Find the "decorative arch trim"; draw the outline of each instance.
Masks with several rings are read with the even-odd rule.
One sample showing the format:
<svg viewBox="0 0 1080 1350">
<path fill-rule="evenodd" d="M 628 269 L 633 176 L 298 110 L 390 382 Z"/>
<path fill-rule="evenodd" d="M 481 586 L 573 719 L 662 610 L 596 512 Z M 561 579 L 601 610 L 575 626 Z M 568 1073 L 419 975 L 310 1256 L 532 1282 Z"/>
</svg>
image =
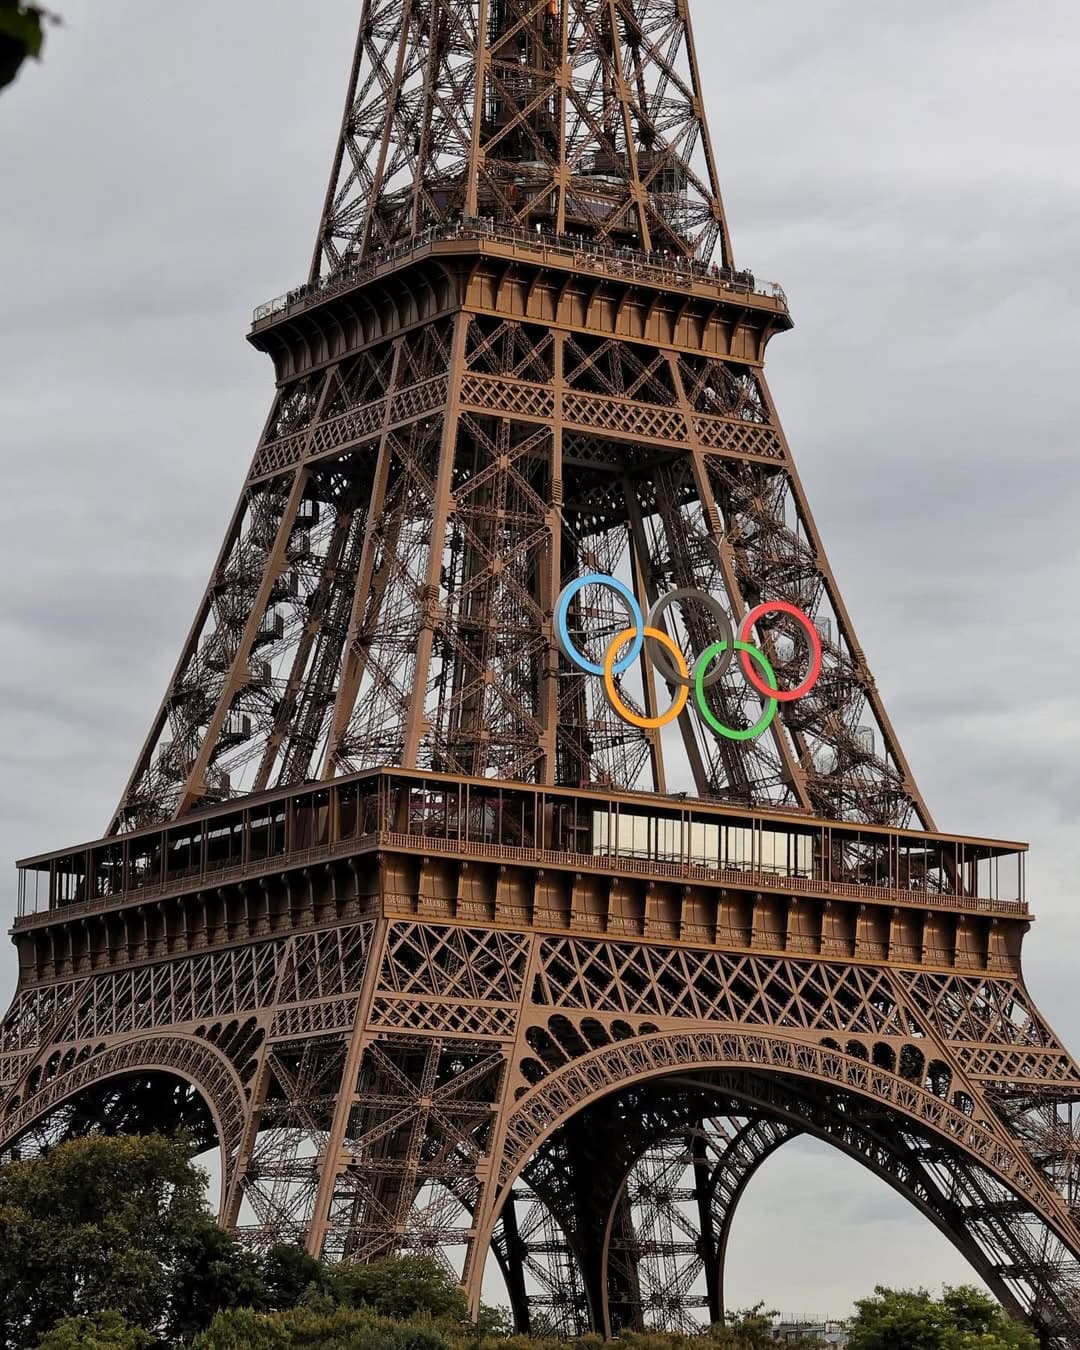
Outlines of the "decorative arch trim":
<svg viewBox="0 0 1080 1350">
<path fill-rule="evenodd" d="M 0 1116 L 0 1149 L 6 1149 L 40 1120 L 91 1085 L 139 1072 L 161 1072 L 184 1080 L 201 1095 L 210 1113 L 223 1158 L 221 1196 L 225 1195 L 246 1109 L 244 1088 L 231 1062 L 222 1052 L 201 1039 L 184 1034 L 134 1038 L 111 1044 L 86 1058 L 21 1101 L 10 1101 Z"/>
<path fill-rule="evenodd" d="M 506 1191 L 537 1147 L 585 1104 L 635 1082 L 687 1071 L 740 1069 L 793 1076 L 831 1084 L 890 1108 L 940 1137 L 998 1177 L 1017 1196 L 1025 1200 L 1073 1251 L 1080 1251 L 1080 1236 L 1069 1218 L 1063 1198 L 1050 1189 L 1009 1139 L 987 1122 L 969 1116 L 918 1085 L 867 1062 L 820 1045 L 781 1036 L 735 1029 L 661 1033 L 608 1045 L 571 1063 L 533 1087 L 517 1104 L 507 1124 L 493 1212 L 497 1214 Z M 492 1221 L 489 1213 L 485 1226 L 485 1240 Z"/>
</svg>

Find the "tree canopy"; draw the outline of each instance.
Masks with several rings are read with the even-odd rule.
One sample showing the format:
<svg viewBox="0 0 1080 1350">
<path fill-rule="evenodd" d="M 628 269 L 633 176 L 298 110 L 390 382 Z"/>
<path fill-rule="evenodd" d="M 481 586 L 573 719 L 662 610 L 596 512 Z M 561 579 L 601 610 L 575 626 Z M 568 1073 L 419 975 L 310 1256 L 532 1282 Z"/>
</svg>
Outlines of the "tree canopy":
<svg viewBox="0 0 1080 1350">
<path fill-rule="evenodd" d="M 128 1325 L 175 1340 L 187 1339 L 206 1326 L 220 1308 L 250 1304 L 265 1307 L 283 1306 L 268 1286 L 267 1275 L 284 1285 L 283 1265 L 294 1258 L 271 1254 L 262 1266 L 217 1226 L 205 1202 L 205 1176 L 189 1162 L 187 1142 L 154 1136 L 122 1138 L 96 1136 L 69 1142 L 36 1159 L 0 1167 L 0 1347 L 21 1350 L 52 1330 L 60 1313 L 73 1320 L 55 1346 L 104 1343 L 123 1345 L 114 1326 L 99 1321 L 112 1312 Z"/>
<path fill-rule="evenodd" d="M 205 1201 L 205 1175 L 189 1162 L 190 1141 L 153 1136 L 130 1138 L 91 1137 L 65 1143 L 41 1156 L 0 1168 L 0 1350 L 163 1350 L 184 1345 L 203 1350 L 287 1350 L 294 1346 L 332 1350 L 560 1350 L 603 1346 L 593 1335 L 571 1342 L 513 1335 L 504 1313 L 487 1308 L 473 1323 L 462 1290 L 434 1256 L 406 1255 L 366 1265 L 324 1265 L 291 1245 L 256 1256 L 216 1225 Z M 938 1299 L 927 1292 L 881 1289 L 858 1305 L 848 1341 L 853 1350 L 1037 1350 L 1037 1339 L 1025 1328 L 1010 1320 L 993 1300 L 970 1288 L 949 1289 Z M 627 1350 L 771 1350 L 775 1317 L 758 1306 L 696 1336 L 624 1332 L 612 1345 Z M 792 1350 L 805 1350 L 819 1341 L 784 1342 Z"/>
<path fill-rule="evenodd" d="M 21 0 L 0 0 L 0 89 L 14 80 L 24 62 L 29 58 L 39 59 L 44 43 L 44 26 L 47 21 L 56 21 L 55 17 L 41 6 L 25 3 Z"/>
<path fill-rule="evenodd" d="M 971 1287 L 947 1288 L 941 1298 L 935 1299 L 926 1291 L 899 1291 L 878 1287 L 874 1297 L 856 1303 L 857 1313 L 851 1324 L 848 1343 L 849 1350 L 1038 1350 L 1039 1341 L 1030 1330 L 1009 1318 L 995 1301 Z"/>
<path fill-rule="evenodd" d="M 66 1317 L 39 1341 L 37 1350 L 152 1350 L 157 1339 L 140 1329 L 131 1327 L 116 1311 L 92 1316 Z"/>
</svg>

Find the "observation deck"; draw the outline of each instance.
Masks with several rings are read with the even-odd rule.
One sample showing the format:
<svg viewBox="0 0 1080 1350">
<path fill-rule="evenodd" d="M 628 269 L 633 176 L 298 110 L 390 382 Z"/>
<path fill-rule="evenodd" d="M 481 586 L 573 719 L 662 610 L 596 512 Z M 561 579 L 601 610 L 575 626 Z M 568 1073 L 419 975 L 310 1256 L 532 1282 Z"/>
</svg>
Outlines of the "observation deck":
<svg viewBox="0 0 1080 1350">
<path fill-rule="evenodd" d="M 250 339 L 256 347 L 264 348 L 262 336 L 282 322 L 301 316 L 388 274 L 427 258 L 481 253 L 613 281 L 633 282 L 760 310 L 773 317 L 775 328 L 791 327 L 786 294 L 777 283 L 760 280 L 749 271 L 740 271 L 675 255 L 603 244 L 585 236 L 509 227 L 482 219 L 466 218 L 459 222 L 430 228 L 396 248 L 382 250 L 369 259 L 343 266 L 315 284 L 304 284 L 254 309 Z"/>
<path fill-rule="evenodd" d="M 829 958 L 1004 971 L 1018 970 L 1021 940 L 1031 918 L 1024 894 L 1024 844 L 818 819 L 798 812 L 749 809 L 691 798 L 539 786 L 385 769 L 238 799 L 159 825 L 19 862 L 19 916 L 12 930 L 30 979 L 89 971 L 125 950 L 133 961 L 361 916 L 414 914 L 445 921 L 791 953 Z"/>
</svg>

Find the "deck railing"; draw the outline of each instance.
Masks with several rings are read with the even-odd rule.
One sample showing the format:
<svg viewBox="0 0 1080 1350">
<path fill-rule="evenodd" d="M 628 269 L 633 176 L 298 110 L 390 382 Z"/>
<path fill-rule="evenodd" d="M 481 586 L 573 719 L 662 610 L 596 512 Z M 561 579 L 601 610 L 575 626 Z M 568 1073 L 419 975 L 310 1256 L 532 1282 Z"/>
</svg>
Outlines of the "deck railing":
<svg viewBox="0 0 1080 1350">
<path fill-rule="evenodd" d="M 692 860 L 639 855 L 612 842 L 589 851 L 516 844 L 460 836 L 442 837 L 424 832 L 381 828 L 302 848 L 281 848 L 260 857 L 197 864 L 184 869 L 170 868 L 166 879 L 141 881 L 132 874 L 126 888 L 108 894 L 48 904 L 49 886 L 38 905 L 22 885 L 16 929 L 34 925 L 43 909 L 68 919 L 134 904 L 154 902 L 187 892 L 323 863 L 379 849 L 458 856 L 519 865 L 609 871 L 618 875 L 659 877 L 789 895 L 812 895 L 878 902 L 919 909 L 936 904 L 968 914 L 996 914 L 1027 918 L 1031 914 L 1025 899 L 991 899 L 984 896 L 951 894 L 924 877 L 906 886 L 849 882 L 778 867 L 711 865 Z M 20 884 L 35 873 L 23 868 Z"/>
<path fill-rule="evenodd" d="M 749 271 L 738 271 L 688 257 L 612 246 L 581 236 L 502 226 L 481 218 L 467 218 L 454 224 L 432 227 L 393 248 L 381 250 L 359 262 L 347 263 L 317 282 L 302 285 L 256 308 L 252 320 L 255 327 L 354 288 L 383 270 L 440 242 L 470 240 L 527 248 L 530 256 L 572 264 L 576 269 L 677 286 L 691 283 L 716 287 L 721 294 L 754 295 L 775 300 L 786 309 L 786 294 L 777 283 L 759 280 Z"/>
</svg>

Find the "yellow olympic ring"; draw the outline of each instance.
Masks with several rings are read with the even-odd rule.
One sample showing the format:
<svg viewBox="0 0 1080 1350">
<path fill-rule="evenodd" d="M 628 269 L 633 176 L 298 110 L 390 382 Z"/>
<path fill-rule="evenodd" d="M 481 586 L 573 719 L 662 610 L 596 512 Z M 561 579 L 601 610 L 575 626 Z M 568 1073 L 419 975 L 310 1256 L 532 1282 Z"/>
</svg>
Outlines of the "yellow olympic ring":
<svg viewBox="0 0 1080 1350">
<path fill-rule="evenodd" d="M 635 627 L 625 630 L 614 639 L 605 656 L 604 667 L 604 678 L 608 699 L 619 716 L 632 725 L 645 730 L 660 729 L 674 721 L 685 709 L 690 693 L 689 683 L 681 687 L 672 706 L 665 715 L 654 718 L 641 717 L 625 706 L 616 687 L 614 675 L 614 669 L 619 652 L 627 641 L 637 638 L 640 630 Z M 683 678 L 689 682 L 689 669 L 684 654 L 673 639 L 665 632 L 649 627 L 644 627 L 644 637 L 659 642 L 669 650 L 674 657 Z"/>
</svg>

